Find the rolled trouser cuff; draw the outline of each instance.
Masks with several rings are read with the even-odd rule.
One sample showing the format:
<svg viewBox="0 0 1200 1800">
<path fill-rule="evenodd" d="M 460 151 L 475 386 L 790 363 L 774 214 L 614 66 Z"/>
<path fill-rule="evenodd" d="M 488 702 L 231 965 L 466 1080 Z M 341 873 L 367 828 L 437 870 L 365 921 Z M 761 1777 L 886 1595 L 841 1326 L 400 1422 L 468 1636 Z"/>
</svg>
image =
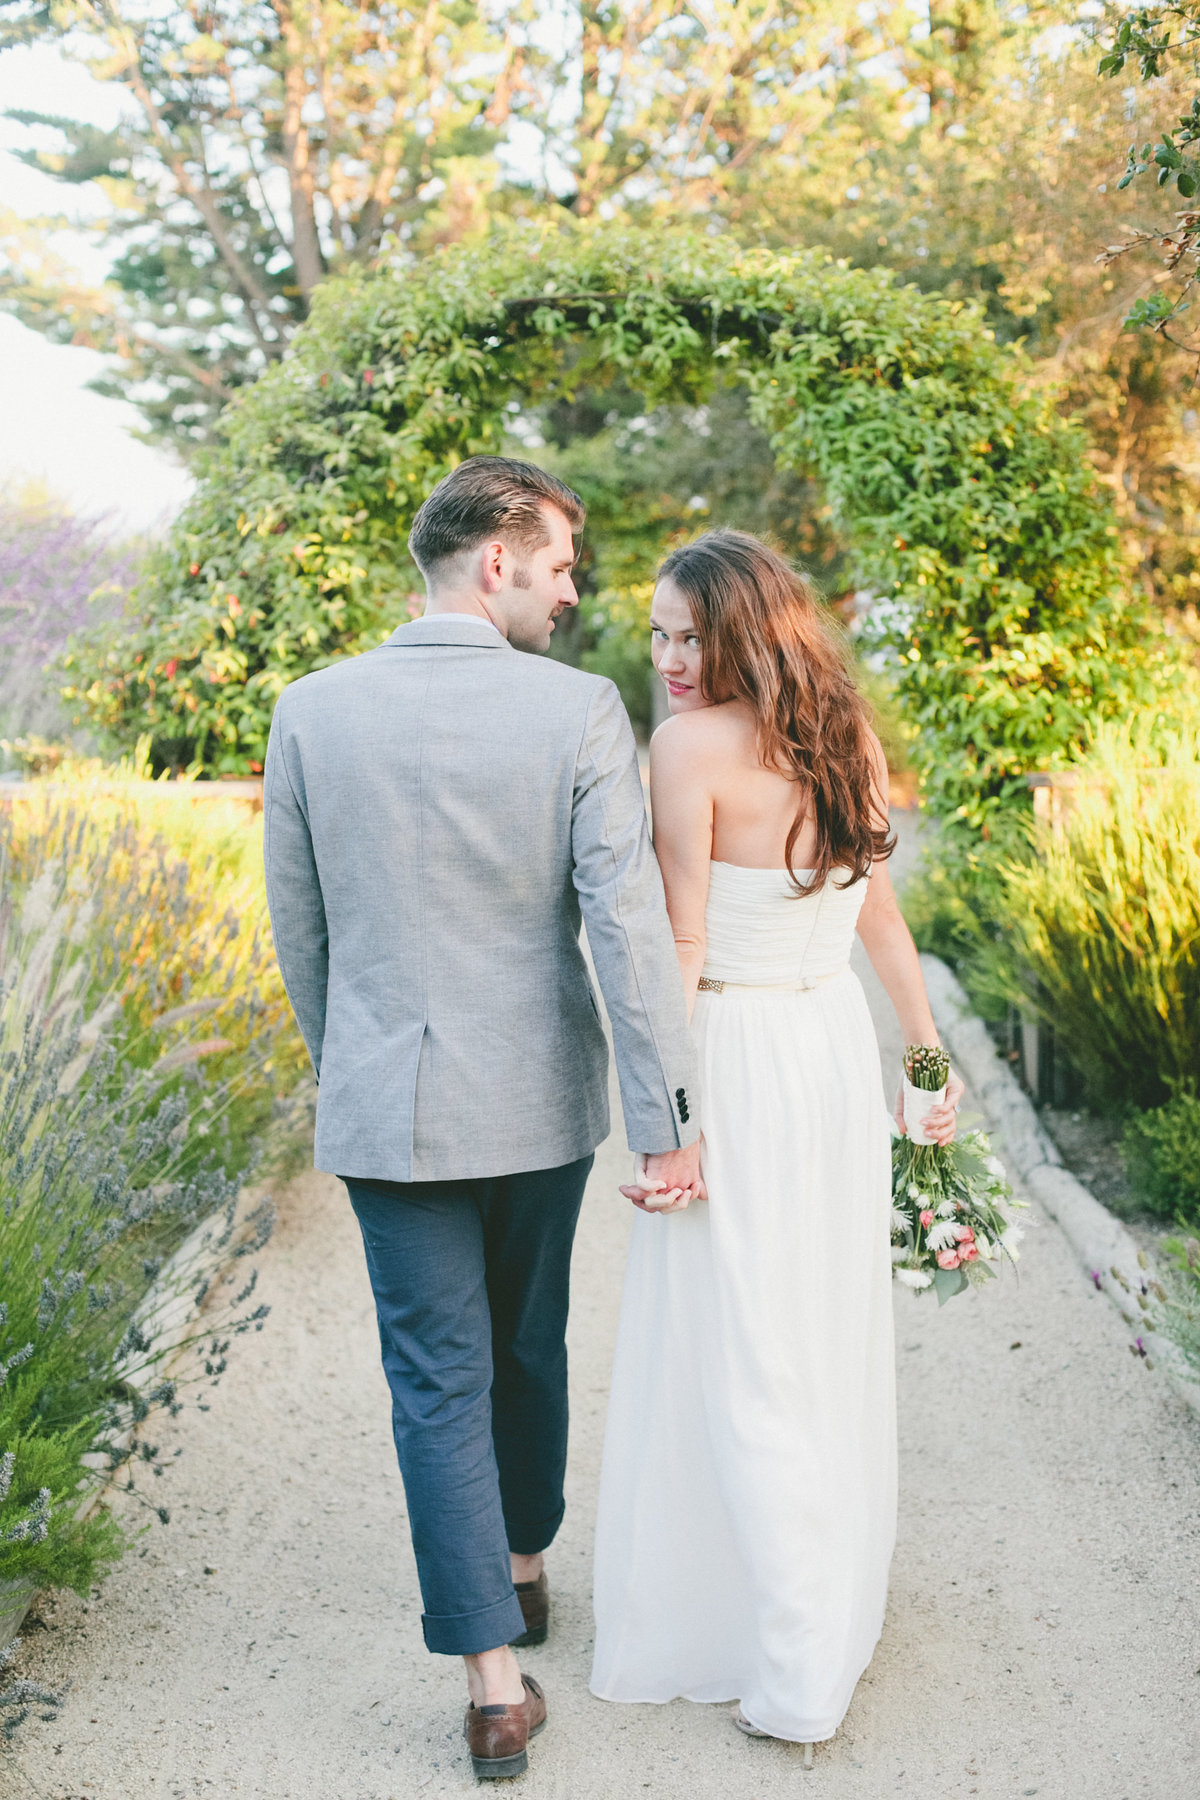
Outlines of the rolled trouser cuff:
<svg viewBox="0 0 1200 1800">
<path fill-rule="evenodd" d="M 547 1549 L 555 1538 L 565 1513 L 565 1505 L 559 1507 L 551 1517 L 532 1526 L 518 1527 L 506 1523 L 508 1543 L 511 1552 L 518 1555 L 536 1555 Z"/>
<path fill-rule="evenodd" d="M 503 1646 L 524 1633 L 525 1625 L 519 1600 L 514 1589 L 501 1600 L 488 1607 L 457 1615 L 422 1615 L 422 1628 L 427 1649 L 434 1653 L 452 1655 L 472 1655 Z"/>
</svg>

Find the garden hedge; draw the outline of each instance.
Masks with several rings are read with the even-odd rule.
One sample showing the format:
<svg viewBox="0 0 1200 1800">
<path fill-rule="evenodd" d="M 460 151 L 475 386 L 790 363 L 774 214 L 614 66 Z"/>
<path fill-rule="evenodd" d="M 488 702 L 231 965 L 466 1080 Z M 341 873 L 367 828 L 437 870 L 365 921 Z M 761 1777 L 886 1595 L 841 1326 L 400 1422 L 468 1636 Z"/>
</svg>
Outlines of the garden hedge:
<svg viewBox="0 0 1200 1800">
<path fill-rule="evenodd" d="M 701 400 L 716 381 L 741 382 L 780 462 L 819 479 L 860 585 L 892 603 L 875 611 L 889 630 L 928 805 L 978 831 L 1031 771 L 1069 762 L 1090 721 L 1155 701 L 1177 678 L 1178 661 L 1142 606 L 1124 595 L 1115 528 L 1080 435 L 1029 382 L 1020 352 L 996 346 L 975 307 L 903 286 L 884 270 L 854 270 L 813 251 L 783 255 L 684 232 L 570 224 L 509 230 L 491 243 L 324 284 L 289 354 L 231 407 L 219 445 L 126 620 L 75 649 L 72 692 L 93 721 L 128 741 L 149 727 L 161 762 L 195 763 L 211 774 L 251 772 L 261 766 L 272 707 L 283 686 L 308 670 L 375 645 L 420 604 L 404 544 L 414 510 L 440 477 L 466 455 L 510 448 L 505 421 L 518 408 L 620 378 L 655 403 Z"/>
</svg>

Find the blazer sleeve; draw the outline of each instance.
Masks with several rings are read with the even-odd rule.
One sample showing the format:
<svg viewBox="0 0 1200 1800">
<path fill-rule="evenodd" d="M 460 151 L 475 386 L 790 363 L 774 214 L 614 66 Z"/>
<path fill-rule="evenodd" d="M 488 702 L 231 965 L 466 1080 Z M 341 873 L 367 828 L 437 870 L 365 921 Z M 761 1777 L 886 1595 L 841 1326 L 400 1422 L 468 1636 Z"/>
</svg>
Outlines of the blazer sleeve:
<svg viewBox="0 0 1200 1800">
<path fill-rule="evenodd" d="M 264 856 L 267 896 L 274 946 L 286 991 L 319 1081 L 321 1053 L 325 1029 L 328 977 L 328 932 L 323 898 L 307 815 L 296 790 L 303 787 L 298 761 L 293 781 L 281 710 L 278 706 L 272 722 L 264 768 Z"/>
<path fill-rule="evenodd" d="M 573 877 L 599 982 L 611 1022 L 629 1148 L 642 1153 L 662 1152 L 692 1143 L 699 1134 L 696 1107 L 697 1065 L 683 987 L 660 875 L 650 839 L 634 736 L 616 686 L 603 680 L 591 699 L 577 759 L 572 814 Z"/>
</svg>

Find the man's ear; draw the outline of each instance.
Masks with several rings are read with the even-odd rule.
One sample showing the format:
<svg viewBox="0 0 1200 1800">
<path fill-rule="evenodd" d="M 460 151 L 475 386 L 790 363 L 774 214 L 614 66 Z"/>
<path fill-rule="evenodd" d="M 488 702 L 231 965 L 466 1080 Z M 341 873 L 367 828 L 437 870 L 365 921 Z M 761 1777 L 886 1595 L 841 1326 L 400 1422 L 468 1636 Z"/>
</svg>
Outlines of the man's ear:
<svg viewBox="0 0 1200 1800">
<path fill-rule="evenodd" d="M 501 591 L 505 584 L 503 562 L 506 552 L 504 544 L 497 539 L 484 544 L 481 548 L 481 580 L 485 592 L 493 593 Z"/>
</svg>

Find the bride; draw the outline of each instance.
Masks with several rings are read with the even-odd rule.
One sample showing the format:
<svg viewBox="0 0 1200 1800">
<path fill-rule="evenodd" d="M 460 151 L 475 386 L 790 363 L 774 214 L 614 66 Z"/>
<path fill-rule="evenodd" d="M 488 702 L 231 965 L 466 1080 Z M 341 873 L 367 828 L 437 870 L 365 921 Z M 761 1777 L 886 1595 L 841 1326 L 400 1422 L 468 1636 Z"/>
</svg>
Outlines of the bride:
<svg viewBox="0 0 1200 1800">
<path fill-rule="evenodd" d="M 673 713 L 651 743 L 651 792 L 656 846 L 701 1061 L 702 1189 L 662 1192 L 640 1172 L 626 1193 L 638 1207 L 620 1319 L 597 1524 L 593 1693 L 615 1702 L 738 1701 L 733 1718 L 744 1732 L 812 1744 L 835 1734 L 881 1633 L 895 1531 L 896 1450 L 889 1236 L 891 1151 L 877 1045 L 863 990 L 848 964 L 856 930 L 896 1009 L 907 1043 L 938 1043 L 916 953 L 889 884 L 886 763 L 833 631 L 804 579 L 754 537 L 722 529 L 673 553 L 662 566 L 652 605 L 653 656 Z M 931 1136 L 950 1142 L 963 1083 L 953 1076 L 945 1103 L 926 1124 Z"/>
</svg>

